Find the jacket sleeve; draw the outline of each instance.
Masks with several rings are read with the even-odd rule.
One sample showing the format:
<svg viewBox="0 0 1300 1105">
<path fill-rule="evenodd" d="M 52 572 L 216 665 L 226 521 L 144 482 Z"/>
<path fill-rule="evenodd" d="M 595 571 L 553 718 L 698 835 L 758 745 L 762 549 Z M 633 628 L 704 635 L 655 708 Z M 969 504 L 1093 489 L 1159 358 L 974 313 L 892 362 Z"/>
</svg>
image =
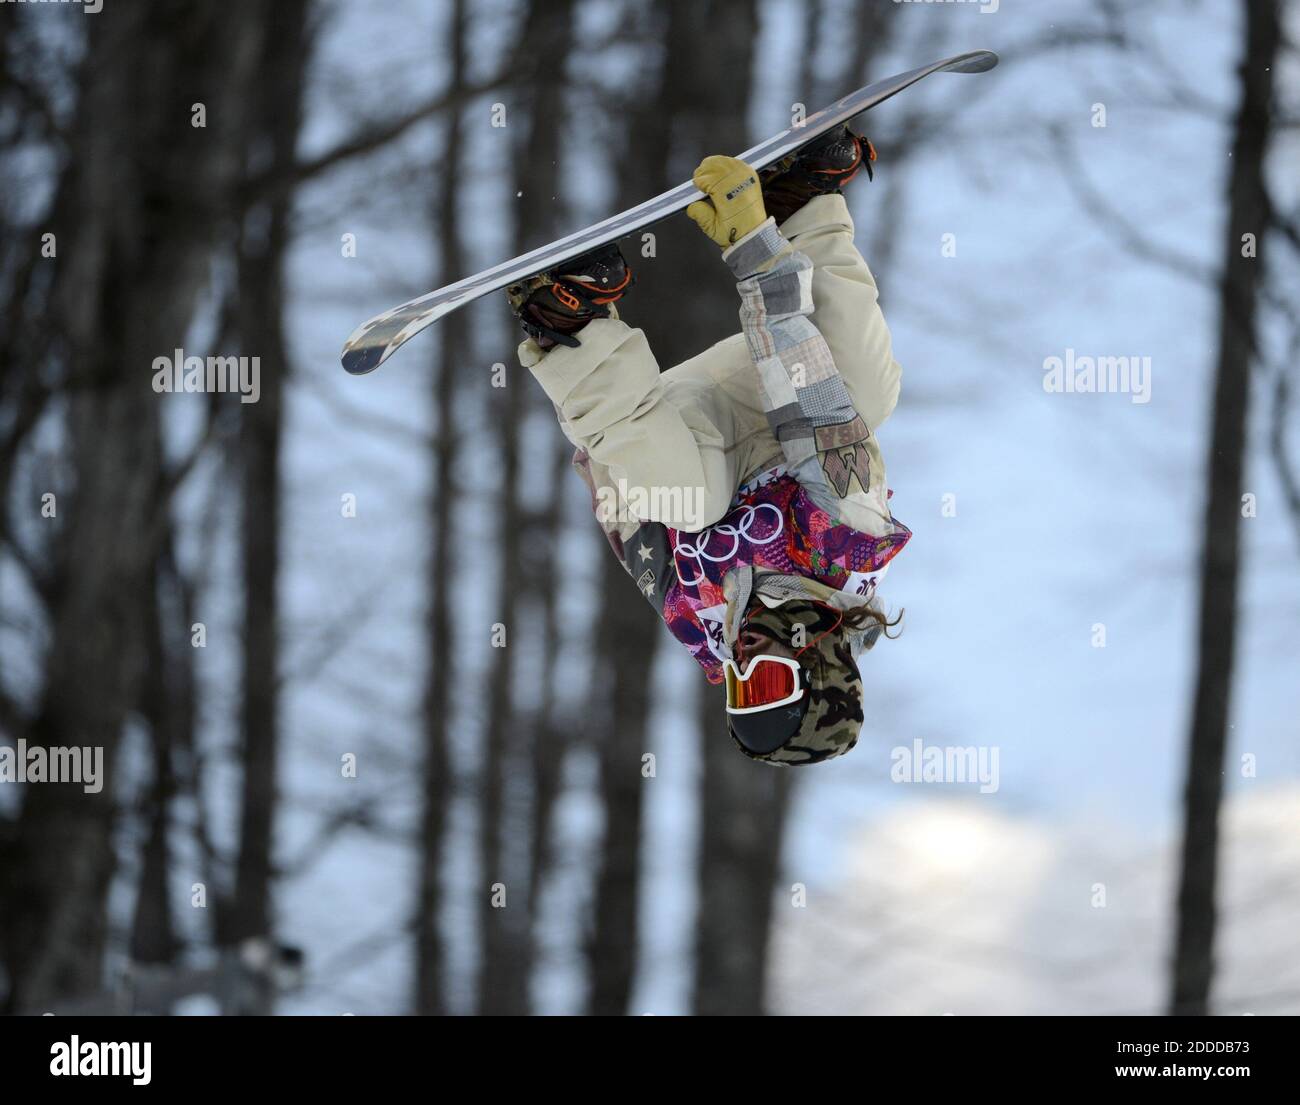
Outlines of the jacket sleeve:
<svg viewBox="0 0 1300 1105">
<path fill-rule="evenodd" d="M 813 262 L 787 242 L 770 219 L 722 254 L 735 275 L 741 300 L 740 321 L 758 379 L 759 391 L 772 432 L 782 447 L 787 467 L 819 505 L 854 528 L 879 535 L 893 531 L 883 463 L 875 437 L 855 406 L 849 390 L 813 317 Z"/>
<path fill-rule="evenodd" d="M 723 434 L 701 406 L 675 404 L 665 392 L 665 383 L 643 332 L 629 327 L 615 317 L 592 320 L 582 331 L 579 348 L 556 346 L 544 354 L 531 339 L 519 347 L 520 361 L 539 381 L 556 408 L 564 433 L 590 459 L 601 476 L 601 498 L 616 499 L 619 519 L 654 522 L 693 532 L 717 521 L 729 507 L 739 480 Z"/>
</svg>

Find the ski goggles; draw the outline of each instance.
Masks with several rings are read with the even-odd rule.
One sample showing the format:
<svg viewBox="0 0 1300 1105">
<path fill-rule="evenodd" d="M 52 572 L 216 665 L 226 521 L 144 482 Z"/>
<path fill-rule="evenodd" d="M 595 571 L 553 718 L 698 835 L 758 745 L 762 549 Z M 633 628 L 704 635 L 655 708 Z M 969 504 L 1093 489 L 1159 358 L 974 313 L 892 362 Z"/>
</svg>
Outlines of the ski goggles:
<svg viewBox="0 0 1300 1105">
<path fill-rule="evenodd" d="M 801 668 L 795 659 L 777 655 L 761 654 L 753 657 L 743 673 L 732 659 L 723 659 L 723 667 L 726 695 L 726 712 L 733 715 L 746 714 L 773 709 L 799 701 L 806 693 Z"/>
</svg>

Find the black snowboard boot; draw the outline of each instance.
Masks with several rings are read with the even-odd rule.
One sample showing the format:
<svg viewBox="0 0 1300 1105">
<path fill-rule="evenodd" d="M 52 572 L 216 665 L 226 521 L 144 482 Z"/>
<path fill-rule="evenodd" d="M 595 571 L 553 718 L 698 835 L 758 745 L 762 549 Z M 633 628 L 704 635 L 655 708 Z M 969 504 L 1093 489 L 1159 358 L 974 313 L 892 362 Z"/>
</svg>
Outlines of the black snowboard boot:
<svg viewBox="0 0 1300 1105">
<path fill-rule="evenodd" d="M 766 210 L 780 225 L 811 199 L 817 196 L 837 193 L 865 167 L 870 180 L 873 176 L 872 164 L 876 158 L 876 153 L 869 140 L 850 131 L 847 124 L 842 124 L 759 173 Z"/>
<path fill-rule="evenodd" d="M 548 272 L 537 274 L 507 288 L 507 294 L 513 311 L 525 331 L 544 350 L 558 344 L 576 348 L 580 343 L 574 335 L 594 318 L 610 317 L 609 305 L 618 301 L 632 284 L 632 273 L 615 242 L 592 250 Z"/>
</svg>

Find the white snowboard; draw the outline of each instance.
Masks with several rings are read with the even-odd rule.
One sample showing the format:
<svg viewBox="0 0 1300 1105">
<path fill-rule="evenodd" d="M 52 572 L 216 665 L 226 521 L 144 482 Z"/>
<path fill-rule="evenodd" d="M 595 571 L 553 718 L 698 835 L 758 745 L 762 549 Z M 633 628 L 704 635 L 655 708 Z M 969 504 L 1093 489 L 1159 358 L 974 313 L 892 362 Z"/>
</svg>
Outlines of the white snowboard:
<svg viewBox="0 0 1300 1105">
<path fill-rule="evenodd" d="M 352 334 L 343 348 L 342 363 L 347 372 L 359 375 L 373 371 L 407 341 L 435 321 L 471 301 L 535 273 L 546 271 L 591 249 L 647 227 L 679 211 L 703 196 L 689 181 L 599 223 L 391 309 L 364 323 Z M 980 73 L 994 68 L 999 58 L 992 51 L 976 51 L 948 58 L 883 80 L 857 90 L 770 139 L 737 156 L 759 171 L 839 124 L 880 103 L 935 72 Z"/>
</svg>

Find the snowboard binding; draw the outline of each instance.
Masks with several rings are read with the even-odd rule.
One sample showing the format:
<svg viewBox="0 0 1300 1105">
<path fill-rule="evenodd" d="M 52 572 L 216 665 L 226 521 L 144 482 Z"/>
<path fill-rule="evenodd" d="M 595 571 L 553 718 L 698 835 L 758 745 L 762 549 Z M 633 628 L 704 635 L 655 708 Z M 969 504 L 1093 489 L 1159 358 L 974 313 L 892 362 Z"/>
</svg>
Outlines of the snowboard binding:
<svg viewBox="0 0 1300 1105">
<path fill-rule="evenodd" d="M 620 300 L 633 282 L 632 273 L 616 243 L 609 243 L 564 263 L 562 268 L 531 276 L 506 288 L 512 310 L 528 336 L 534 339 L 543 350 L 558 344 L 573 348 L 581 344 L 574 335 L 592 319 L 610 317 L 610 306 Z"/>
<path fill-rule="evenodd" d="M 765 207 L 779 226 L 815 196 L 839 193 L 865 167 L 869 181 L 874 175 L 872 165 L 878 155 L 868 139 L 850 130 L 847 124 L 841 124 L 760 172 Z"/>
</svg>

